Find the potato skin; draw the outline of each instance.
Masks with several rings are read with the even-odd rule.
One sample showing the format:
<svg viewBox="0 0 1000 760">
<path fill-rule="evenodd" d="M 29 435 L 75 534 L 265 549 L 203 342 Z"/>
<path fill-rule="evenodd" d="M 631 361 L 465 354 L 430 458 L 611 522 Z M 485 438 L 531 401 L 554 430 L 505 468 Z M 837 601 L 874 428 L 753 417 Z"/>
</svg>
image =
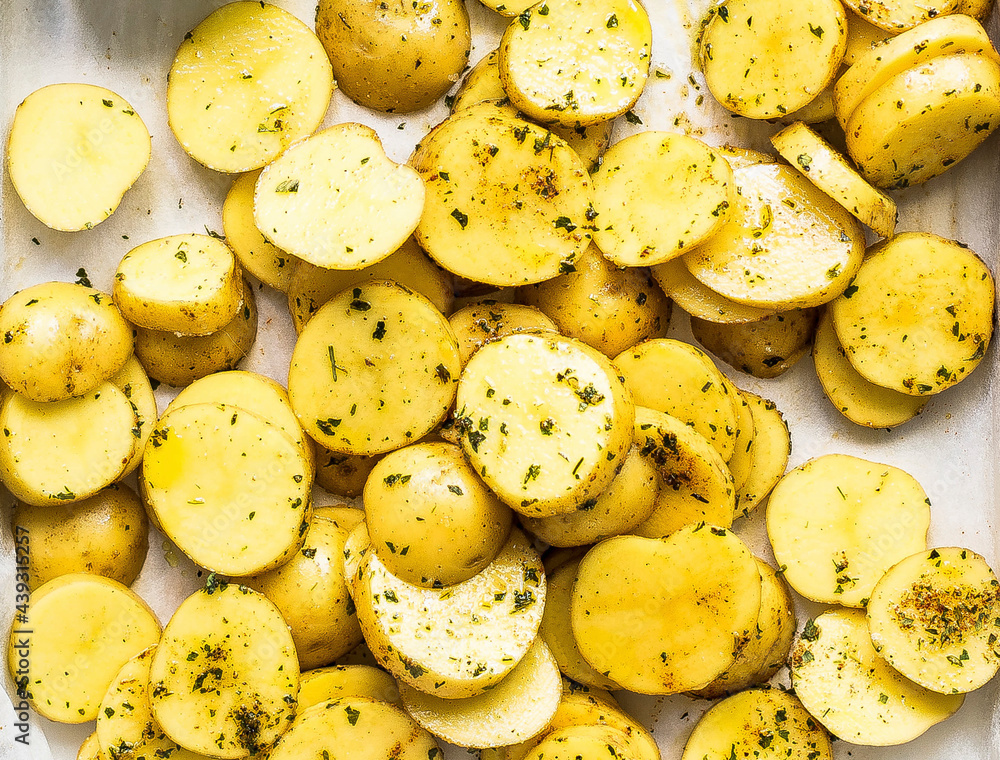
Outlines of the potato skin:
<svg viewBox="0 0 1000 760">
<path fill-rule="evenodd" d="M 471 45 L 471 33 L 468 13 L 462 0 L 421 0 L 417 2 L 387 2 L 383 0 L 319 0 L 316 19 L 316 31 L 331 60 L 336 80 L 341 90 L 360 105 L 391 113 L 408 113 L 431 105 L 456 83 L 467 63 Z"/>
</svg>

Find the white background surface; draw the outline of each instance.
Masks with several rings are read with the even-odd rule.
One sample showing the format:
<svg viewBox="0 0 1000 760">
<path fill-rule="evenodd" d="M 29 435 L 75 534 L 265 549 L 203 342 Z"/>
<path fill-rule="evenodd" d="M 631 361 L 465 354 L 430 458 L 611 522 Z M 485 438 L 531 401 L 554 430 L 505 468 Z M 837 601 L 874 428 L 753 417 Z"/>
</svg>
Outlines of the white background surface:
<svg viewBox="0 0 1000 760">
<path fill-rule="evenodd" d="M 73 281 L 82 266 L 95 286 L 109 292 L 117 263 L 132 246 L 164 235 L 222 229 L 221 206 L 231 179 L 201 167 L 183 153 L 167 127 L 165 109 L 166 74 L 182 35 L 222 3 L 217 0 L 0 0 L 0 135 L 5 143 L 16 105 L 33 90 L 50 83 L 72 81 L 103 85 L 127 98 L 152 133 L 153 149 L 151 164 L 110 219 L 88 232 L 60 233 L 49 230 L 24 210 L 4 171 L 0 188 L 0 300 L 24 286 L 51 279 Z M 774 399 L 787 418 L 794 441 L 790 467 L 827 452 L 849 453 L 902 467 L 920 479 L 933 504 L 930 545 L 961 545 L 977 550 L 997 567 L 995 402 L 992 384 L 997 376 L 997 351 L 991 348 L 982 367 L 960 386 L 933 399 L 920 418 L 891 432 L 862 429 L 844 420 L 823 397 L 808 357 L 780 379 L 763 381 L 730 371 L 738 386 Z M 618 124 L 615 141 L 638 129 L 686 130 L 712 144 L 730 143 L 767 150 L 766 136 L 777 128 L 734 118 L 715 105 L 697 72 L 691 81 L 691 38 L 708 0 L 646 0 L 654 23 L 654 67 L 669 76 L 652 77 L 636 110 L 644 125 Z M 1000 202 L 995 187 L 1000 161 L 1000 143 L 995 135 L 968 160 L 929 184 L 896 195 L 901 202 L 900 229 L 927 231 L 965 241 L 997 272 Z M 908 746 L 879 749 L 836 744 L 837 758 L 921 758 L 927 760 L 1000 758 L 997 681 L 970 696 L 957 715 Z M 165 622 L 180 600 L 200 583 L 196 569 L 154 530 L 146 566 L 134 587 Z M 361 109 L 337 93 L 325 124 L 355 120 L 369 123 L 380 132 L 391 158 L 405 160 L 416 141 L 447 114 L 443 104 L 418 114 L 386 118 Z M 284 383 L 294 334 L 282 295 L 266 288 L 258 293 L 261 325 L 258 340 L 244 368 L 266 373 Z M 93 724 L 71 727 L 35 720 L 29 749 L 14 743 L 11 705 L 0 694 L 0 758 L 72 758 Z M 706 704 L 679 697 L 664 699 L 625 697 L 624 704 L 655 729 L 665 760 L 679 757 L 685 738 Z M 0 629 L 8 631 L 14 602 L 9 496 L 3 498 L 0 513 Z M 475 29 L 474 62 L 494 47 L 506 22 L 472 0 L 467 0 Z M 769 556 L 760 512 L 735 527 L 762 556 Z M 278 4 L 312 25 L 314 0 L 278 0 Z M 677 309 L 671 335 L 690 339 L 685 316 Z M 800 607 L 802 615 L 818 614 L 818 605 Z M 160 389 L 161 410 L 171 393 Z M 4 672 L 5 688 L 11 694 L 11 681 Z"/>
</svg>

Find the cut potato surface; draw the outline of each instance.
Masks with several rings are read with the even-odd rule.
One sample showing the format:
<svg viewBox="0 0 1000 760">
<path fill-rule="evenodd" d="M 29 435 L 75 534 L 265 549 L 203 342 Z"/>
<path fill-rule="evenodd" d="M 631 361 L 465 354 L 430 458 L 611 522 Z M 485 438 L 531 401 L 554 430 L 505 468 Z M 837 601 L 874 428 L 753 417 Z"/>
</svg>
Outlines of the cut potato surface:
<svg viewBox="0 0 1000 760">
<path fill-rule="evenodd" d="M 712 290 L 697 279 L 689 270 L 682 259 L 678 258 L 652 267 L 651 274 L 667 296 L 682 309 L 692 316 L 710 322 L 722 324 L 740 324 L 757 321 L 777 312 L 777 308 L 760 308 L 735 302 Z"/>
<path fill-rule="evenodd" d="M 500 303 L 491 301 L 487 301 L 479 304 L 471 304 L 460 309 L 449 317 L 449 321 L 457 337 L 463 365 L 467 364 L 474 353 L 486 343 L 513 334 L 523 332 L 560 332 L 555 322 L 536 307 L 529 305 Z"/>
<path fill-rule="evenodd" d="M 874 25 L 863 16 L 856 13 L 848 7 L 847 11 L 847 44 L 842 65 L 850 67 L 871 50 L 892 37 L 891 33 Z"/>
<path fill-rule="evenodd" d="M 771 141 L 781 156 L 802 173 L 817 187 L 846 209 L 857 219 L 885 238 L 890 238 L 894 234 L 897 215 L 896 204 L 890 197 L 870 185 L 851 166 L 845 157 L 838 152 L 804 123 L 796 122 L 772 137 Z"/>
<path fill-rule="evenodd" d="M 0 400 L 0 481 L 15 497 L 28 504 L 42 506 L 55 503 L 75 502 L 90 497 L 119 478 L 133 459 L 141 436 L 136 415 L 127 397 L 110 383 L 104 383 L 84 396 L 51 403 L 34 402 L 18 394 L 11 394 Z"/>
<path fill-rule="evenodd" d="M 832 0 L 729 0 L 715 12 L 702 37 L 702 58 L 706 81 L 711 92 L 722 105 L 740 115 L 760 119 L 774 118 L 797 111 L 814 99 L 834 79 L 846 47 L 847 16 L 841 4 Z"/>
<path fill-rule="evenodd" d="M 921 486 L 912 476 L 897 468 L 841 454 L 830 454 L 811 460 L 787 474 L 772 491 L 767 510 L 767 529 L 777 562 L 786 568 L 783 576 L 796 591 L 814 601 L 854 607 L 865 607 L 877 580 L 896 562 L 924 548 L 930 519 L 930 502 Z"/>
<path fill-rule="evenodd" d="M 741 395 L 747 400 L 754 422 L 754 436 L 751 467 L 745 484 L 737 489 L 736 504 L 738 512 L 745 516 L 764 500 L 784 473 L 791 451 L 791 441 L 788 427 L 781 413 L 773 402 L 746 391 L 741 391 Z"/>
<path fill-rule="evenodd" d="M 734 757 L 767 760 L 792 757 L 813 760 L 832 760 L 833 753 L 830 736 L 813 718 L 794 695 L 778 689 L 754 689 L 734 695 L 718 703 L 702 716 L 685 745 L 682 760 L 729 760 Z"/>
<path fill-rule="evenodd" d="M 891 33 L 898 33 L 942 16 L 963 10 L 963 0 L 891 0 L 844 0 L 846 6 L 856 13 L 862 16 L 874 25 Z"/>
<path fill-rule="evenodd" d="M 121 261 L 114 278 L 114 298 L 123 315 L 134 324 L 148 329 L 200 336 L 217 332 L 234 319 L 242 305 L 240 271 L 231 249 L 222 241 L 207 235 L 190 234 L 166 237 L 143 244 L 129 251 Z"/>
<path fill-rule="evenodd" d="M 697 279 L 726 298 L 753 306 L 778 310 L 816 306 L 831 300 L 846 289 L 860 266 L 864 249 L 863 229 L 849 213 L 792 168 L 778 165 L 754 165 L 734 171 L 737 196 L 728 220 L 717 234 L 684 256 L 684 263 Z"/>
<path fill-rule="evenodd" d="M 119 372 L 108 379 L 110 383 L 122 391 L 131 404 L 137 419 L 137 427 L 140 433 L 136 449 L 122 476 L 122 478 L 134 471 L 140 462 L 145 445 L 155 425 L 158 415 L 157 405 L 150 379 L 134 354 Z"/>
<path fill-rule="evenodd" d="M 402 706 L 396 680 L 384 670 L 370 665 L 358 664 L 333 666 L 311 670 L 301 674 L 299 683 L 298 710 L 300 714 L 314 705 L 337 699 L 363 697 Z"/>
<path fill-rule="evenodd" d="M 633 0 L 613 0 L 606 2 L 591 0 L 546 0 L 522 13 L 506 29 L 499 48 L 499 70 L 504 89 L 516 107 L 534 120 L 572 126 L 585 126 L 609 120 L 626 112 L 634 105 L 642 91 L 648 75 L 652 34 L 649 18 L 641 5 Z"/>
<path fill-rule="evenodd" d="M 26 633 L 19 623 L 11 630 L 8 654 L 10 671 L 18 689 L 24 691 L 34 710 L 44 717 L 61 723 L 82 723 L 96 719 L 101 701 L 120 668 L 132 657 L 160 639 L 160 623 L 142 599 L 117 581 L 88 574 L 67 574 L 51 580 L 32 593 L 26 614 L 31 630 Z"/>
<path fill-rule="evenodd" d="M 650 266 L 674 258 L 712 235 L 726 220 L 734 192 L 732 170 L 728 162 L 716 151 L 695 138 L 664 132 L 648 131 L 636 134 L 617 143 L 608 150 L 599 168 L 593 173 L 595 221 L 594 241 L 606 257 L 619 266 Z"/>
<path fill-rule="evenodd" d="M 760 609 L 761 583 L 755 560 L 743 542 L 728 530 L 701 524 L 685 527 L 664 540 L 625 536 L 609 539 L 591 549 L 580 564 L 572 602 L 572 627 L 582 654 L 591 666 L 629 690 L 649 694 L 671 694 L 704 687 L 732 665 L 735 657 L 734 642 L 754 630 Z"/>
<path fill-rule="evenodd" d="M 542 640 L 537 639 L 510 673 L 492 689 L 473 696 L 456 699 L 447 699 L 424 693 L 406 684 L 400 684 L 400 694 L 406 711 L 421 725 L 433 734 L 453 744 L 464 747 L 481 748 L 514 744 L 528 739 L 543 730 L 555 712 L 562 695 L 561 677 L 554 657 Z"/>
<path fill-rule="evenodd" d="M 978 54 L 937 56 L 894 76 L 863 100 L 848 118 L 845 128 L 848 152 L 866 179 L 877 187 L 898 189 L 925 182 L 963 159 L 982 143 L 1000 123 L 1000 64 L 993 58 Z"/>
<path fill-rule="evenodd" d="M 483 346 L 472 358 L 461 375 L 456 400 L 456 429 L 461 437 L 462 448 L 480 477 L 502 500 L 522 515 L 543 517 L 586 508 L 610 484 L 623 463 L 633 440 L 634 405 L 609 359 L 583 343 L 554 335 L 515 334 Z"/>
<path fill-rule="evenodd" d="M 91 229 L 113 213 L 124 195 L 145 169 L 151 154 L 150 135 L 143 121 L 123 97 L 105 88 L 87 84 L 53 84 L 35 91 L 20 104 L 15 112 L 7 146 L 7 165 L 13 185 L 28 211 L 49 227 L 63 232 Z"/>
<path fill-rule="evenodd" d="M 832 610 L 807 623 L 792 652 L 790 663 L 792 686 L 805 708 L 833 734 L 853 744 L 880 746 L 903 744 L 923 734 L 927 729 L 951 716 L 963 703 L 964 695 L 942 695 L 927 690 L 902 676 L 877 654 L 872 645 L 864 612 L 860 610 Z"/>
<path fill-rule="evenodd" d="M 618 729 L 608 726 L 575 726 L 557 730 L 549 734 L 525 756 L 533 760 L 606 760 L 610 758 L 617 758 L 621 760 L 638 760 L 638 754 L 633 751 L 627 736 Z"/>
<path fill-rule="evenodd" d="M 153 716 L 169 737 L 186 749 L 219 758 L 244 758 L 272 746 L 295 714 L 299 669 L 292 638 L 277 608 L 261 595 L 245 587 L 224 583 L 211 576 L 207 585 L 184 600 L 167 623 L 151 663 L 149 689 Z"/>
<path fill-rule="evenodd" d="M 379 663 L 400 681 L 426 693 L 449 699 L 467 697 L 487 691 L 503 679 L 528 652 L 540 624 L 546 593 L 545 577 L 540 559 L 521 531 L 514 529 L 504 548 L 486 569 L 465 582 L 443 589 L 429 589 L 408 584 L 393 576 L 367 542 L 364 525 L 359 525 L 348 541 L 345 552 L 347 571 L 364 637 Z"/>
<path fill-rule="evenodd" d="M 97 737 L 96 731 L 93 731 L 82 743 L 76 756 L 76 760 L 102 760 L 103 757 L 99 741 Z"/>
<path fill-rule="evenodd" d="M 706 321 L 692 315 L 691 324 L 692 334 L 707 349 L 734 368 L 756 377 L 765 378 L 777 377 L 786 371 L 808 352 L 815 328 L 817 316 L 815 309 L 799 309 L 767 316 L 757 322 L 729 324 Z"/>
<path fill-rule="evenodd" d="M 498 286 L 518 285 L 546 280 L 569 268 L 587 247 L 594 214 L 586 166 L 566 142 L 549 131 L 481 104 L 451 117 L 424 138 L 411 158 L 411 164 L 424 180 L 427 192 L 424 211 L 417 229 L 417 242 L 445 269 L 472 280 Z"/>
<path fill-rule="evenodd" d="M 830 307 L 834 329 L 852 365 L 865 379 L 877 385 L 914 396 L 932 395 L 958 383 L 980 364 L 991 339 L 995 295 L 993 278 L 982 260 L 962 244 L 925 233 L 905 233 L 884 244 L 868 258 L 851 285 Z"/>
<path fill-rule="evenodd" d="M 253 413 L 235 406 L 201 403 L 175 408 L 161 417 L 144 453 L 141 475 L 143 497 L 163 532 L 196 563 L 210 570 L 238 576 L 261 572 L 284 563 L 301 546 L 311 510 L 312 464 L 294 440 L 275 425 Z"/>
<path fill-rule="evenodd" d="M 740 390 L 727 378 L 726 382 L 730 392 L 736 401 L 737 411 L 737 427 L 734 453 L 727 464 L 728 468 L 733 479 L 733 488 L 737 491 L 745 485 L 749 477 L 753 461 L 753 443 L 755 435 L 755 426 L 752 412 L 749 403 Z"/>
<path fill-rule="evenodd" d="M 326 303 L 305 326 L 292 354 L 288 385 L 291 403 L 305 431 L 319 443 L 338 453 L 371 455 L 387 452 L 420 439 L 444 418 L 454 399 L 461 367 L 457 341 L 446 319 L 426 298 L 392 281 L 373 281 L 348 288 Z"/>
<path fill-rule="evenodd" d="M 354 499 L 361 495 L 368 476 L 382 455 L 370 456 L 343 454 L 334 452 L 317 443 L 315 483 L 332 494 L 349 499 Z"/>
<path fill-rule="evenodd" d="M 169 123 L 179 143 L 195 160 L 217 171 L 236 173 L 261 168 L 292 143 L 311 134 L 321 123 L 330 101 L 334 85 L 331 64 L 322 45 L 312 30 L 290 13 L 278 7 L 260 2 L 240 1 L 221 6 L 184 37 L 168 74 L 167 109 Z"/>
<path fill-rule="evenodd" d="M 829 310 L 826 310 L 820 320 L 817 329 L 813 349 L 813 360 L 818 378 L 825 394 L 834 406 L 848 419 L 857 424 L 875 428 L 891 428 L 908 421 L 921 412 L 929 400 L 926 396 L 915 396 L 871 383 L 859 374 L 849 360 L 837 337 Z"/>
<path fill-rule="evenodd" d="M 986 684 L 1000 668 L 1000 583 L 984 558 L 969 549 L 946 547 L 918 553 L 897 563 L 877 582 L 868 606 L 868 622 L 875 650 L 904 676 L 930 690 L 945 694 L 966 693 Z"/>
</svg>

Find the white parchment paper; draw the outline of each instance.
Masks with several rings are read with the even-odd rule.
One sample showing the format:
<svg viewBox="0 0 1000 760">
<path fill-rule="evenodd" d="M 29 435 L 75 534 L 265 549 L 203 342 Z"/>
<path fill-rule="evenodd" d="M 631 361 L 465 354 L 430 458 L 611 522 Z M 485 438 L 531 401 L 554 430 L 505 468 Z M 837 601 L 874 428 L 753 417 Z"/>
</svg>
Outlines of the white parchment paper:
<svg viewBox="0 0 1000 760">
<path fill-rule="evenodd" d="M 90 232 L 52 232 L 24 210 L 4 170 L 0 190 L 0 300 L 28 285 L 47 280 L 75 280 L 83 267 L 95 287 L 110 291 L 117 263 L 131 247 L 163 235 L 222 230 L 221 205 L 232 179 L 203 168 L 184 154 L 167 127 L 165 107 L 166 73 L 183 35 L 223 2 L 203 0 L 0 0 L 0 136 L 5 142 L 16 105 L 33 90 L 54 82 L 84 82 L 105 86 L 125 97 L 145 121 L 154 141 L 151 163 L 113 216 Z M 774 399 L 787 418 L 794 442 L 790 467 L 825 453 L 843 452 L 898 466 L 917 476 L 933 503 L 930 544 L 972 547 L 998 567 L 996 408 L 997 350 L 991 348 L 982 367 L 961 385 L 933 399 L 919 418 L 893 431 L 872 431 L 851 425 L 825 400 L 808 357 L 780 379 L 762 381 L 725 368 L 738 386 Z M 619 123 L 614 139 L 645 129 L 688 132 L 713 144 L 727 143 L 768 150 L 767 138 L 777 127 L 734 118 L 714 103 L 691 61 L 692 38 L 710 0 L 644 0 L 654 24 L 654 75 L 635 110 L 643 124 Z M 1000 163 L 1000 143 L 995 135 L 980 150 L 944 176 L 900 194 L 900 230 L 924 230 L 963 241 L 984 258 L 996 274 L 1000 235 L 1000 199 L 995 189 Z M 863 748 L 837 742 L 837 758 L 1000 759 L 1000 689 L 996 681 L 969 696 L 959 713 L 909 745 L 893 748 Z M 94 725 L 63 726 L 32 716 L 22 726 L 10 677 L 4 668 L 4 692 L 0 692 L 0 760 L 70 760 Z M 200 584 L 199 571 L 164 538 L 152 530 L 148 560 L 134 587 L 165 623 L 180 600 Z M 443 103 L 418 114 L 388 117 L 362 109 L 337 92 L 325 124 L 360 121 L 376 127 L 393 159 L 404 161 L 419 138 L 448 113 Z M 245 367 L 285 382 L 294 333 L 282 295 L 264 287 L 258 292 L 261 331 Z M 665 760 L 680 757 L 683 742 L 707 704 L 681 697 L 656 699 L 622 694 L 623 703 L 656 731 Z M 14 558 L 9 495 L 1 494 L 0 507 L 0 632 L 10 630 L 14 606 Z M 467 0 L 475 34 L 473 62 L 495 47 L 506 21 L 471 0 Z M 760 511 L 735 525 L 759 555 L 771 559 Z M 311 26 L 315 0 L 275 0 Z M 677 309 L 671 335 L 691 340 L 686 318 Z M 818 614 L 820 606 L 798 602 L 801 617 Z M 157 391 L 161 410 L 173 394 L 168 388 Z"/>
</svg>

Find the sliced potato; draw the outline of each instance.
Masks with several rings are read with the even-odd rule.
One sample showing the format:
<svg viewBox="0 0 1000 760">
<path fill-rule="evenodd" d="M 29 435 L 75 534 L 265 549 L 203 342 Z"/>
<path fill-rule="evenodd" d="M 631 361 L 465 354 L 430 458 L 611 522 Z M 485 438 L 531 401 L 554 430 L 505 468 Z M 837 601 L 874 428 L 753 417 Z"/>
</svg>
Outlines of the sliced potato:
<svg viewBox="0 0 1000 760">
<path fill-rule="evenodd" d="M 263 596 L 244 586 L 237 586 L 217 580 L 213 574 L 205 587 L 185 599 L 173 614 L 154 653 L 149 674 L 149 693 L 153 716 L 170 738 L 188 750 L 218 758 L 244 758 L 269 748 L 282 735 L 295 712 L 299 670 L 292 638 L 277 608 Z"/>
<path fill-rule="evenodd" d="M 483 346 L 470 360 L 458 383 L 455 426 L 461 437 L 461 445 L 472 466 L 498 497 L 522 515 L 543 517 L 573 511 L 600 494 L 613 480 L 633 443 L 634 402 L 608 358 L 581 342 L 551 334 L 521 334 L 511 335 Z"/>
<path fill-rule="evenodd" d="M 942 695 L 927 690 L 902 676 L 877 654 L 871 642 L 864 611 L 838 609 L 829 611 L 808 622 L 793 650 L 790 662 L 793 689 L 807 710 L 833 734 L 853 744 L 876 746 L 903 744 L 923 734 L 927 729 L 951 716 L 963 703 L 965 695 Z"/>
<path fill-rule="evenodd" d="M 781 413 L 773 402 L 746 391 L 741 391 L 741 395 L 748 401 L 753 420 L 755 433 L 752 450 L 753 454 L 750 472 L 744 485 L 737 489 L 736 502 L 737 510 L 745 516 L 765 499 L 784 473 L 791 451 L 791 441 L 788 427 Z"/>
<path fill-rule="evenodd" d="M 119 372 L 109 379 L 110 383 L 122 391 L 131 404 L 137 419 L 137 427 L 139 431 L 137 449 L 122 475 L 123 478 L 134 471 L 140 463 L 143 450 L 158 417 L 157 403 L 149 377 L 134 354 Z"/>
<path fill-rule="evenodd" d="M 523 332 L 560 332 L 555 322 L 537 308 L 531 305 L 487 301 L 477 304 L 471 304 L 460 309 L 449 317 L 449 321 L 458 339 L 463 366 L 468 363 L 474 353 L 486 343 L 513 334 Z"/>
<path fill-rule="evenodd" d="M 82 723 L 96 719 L 101 701 L 119 669 L 132 657 L 160 640 L 160 626 L 154 614 L 140 597 L 116 581 L 91 574 L 67 574 L 49 581 L 31 594 L 26 615 L 30 630 L 19 623 L 11 629 L 8 652 L 8 663 L 13 681 L 39 715 L 60 723 Z"/>
<path fill-rule="evenodd" d="M 100 744 L 97 737 L 96 730 L 90 734 L 84 740 L 81 745 L 76 756 L 76 760 L 102 760 L 103 756 L 101 750 Z"/>
<path fill-rule="evenodd" d="M 926 688 L 943 694 L 966 693 L 986 684 L 1000 670 L 1000 647 L 997 642 L 1000 631 L 1000 583 L 984 558 L 969 549 L 946 547 L 918 553 L 901 561 L 888 570 L 876 584 L 868 608 L 868 622 L 875 651 L 903 675 Z"/>
<path fill-rule="evenodd" d="M 706 80 L 710 91 L 723 106 L 739 115 L 759 119 L 774 118 L 797 111 L 809 103 L 831 83 L 838 69 L 846 47 L 847 19 L 841 3 L 829 0 L 729 0 L 714 13 L 702 37 L 702 58 Z"/>
<path fill-rule="evenodd" d="M 849 360 L 837 337 L 829 310 L 825 310 L 817 328 L 812 354 L 817 376 L 825 394 L 838 411 L 854 423 L 874 428 L 891 428 L 909 421 L 922 411 L 929 399 L 925 397 L 911 395 L 871 383 L 859 374 Z"/>
<path fill-rule="evenodd" d="M 768 316 L 759 321 L 739 324 L 728 324 L 705 321 L 693 316 L 691 320 L 692 335 L 707 349 L 734 368 L 756 377 L 767 378 L 777 377 L 785 372 L 807 353 L 812 340 L 817 318 L 816 309 L 797 309 Z"/>
<path fill-rule="evenodd" d="M 7 143 L 7 166 L 12 184 L 28 211 L 49 227 L 62 231 L 76 231 L 93 228 L 116 210 L 124 194 L 144 171 L 151 154 L 150 135 L 143 121 L 123 97 L 107 89 L 92 84 L 50 84 L 30 94 L 16 109 Z"/>
<path fill-rule="evenodd" d="M 719 232 L 703 244 L 684 256 L 684 263 L 697 279 L 726 298 L 753 306 L 785 310 L 819 305 L 833 299 L 847 288 L 860 266 L 864 248 L 864 236 L 861 227 L 851 215 L 792 168 L 778 165 L 753 165 L 734 171 L 737 194 L 729 219 Z"/>
<path fill-rule="evenodd" d="M 343 454 L 332 451 L 321 444 L 315 444 L 318 448 L 316 460 L 315 483 L 332 494 L 350 499 L 357 498 L 362 494 L 368 475 L 381 458 L 381 455 L 370 456 Z"/>
<path fill-rule="evenodd" d="M 830 307 L 834 328 L 850 362 L 863 378 L 880 386 L 915 396 L 937 393 L 960 382 L 980 364 L 991 339 L 995 295 L 993 277 L 981 259 L 962 244 L 925 233 L 903 233 L 881 247 L 868 258 L 851 285 Z"/>
<path fill-rule="evenodd" d="M 734 170 L 740 168 L 751 165 L 777 163 L 776 158 L 772 155 L 755 150 L 735 146 L 727 144 L 716 149 L 727 161 Z"/>
<path fill-rule="evenodd" d="M 300 676 L 298 698 L 298 712 L 302 713 L 314 705 L 333 700 L 346 698 L 363 697 L 402 706 L 396 680 L 385 671 L 372 665 L 359 664 L 337 665 L 303 672 Z"/>
<path fill-rule="evenodd" d="M 397 164 L 387 157 L 376 131 L 362 124 L 348 123 L 331 127 L 296 144 L 267 166 L 258 177 L 254 198 L 254 216 L 257 226 L 273 244 L 316 266 L 340 269 L 359 269 L 385 258 L 403 244 L 420 222 L 424 201 L 424 188 L 421 179 L 411 168 Z"/>
<path fill-rule="evenodd" d="M 844 0 L 846 6 L 856 13 L 863 16 L 876 26 L 892 33 L 898 33 L 942 16 L 960 11 L 962 6 L 962 0 L 888 0 Z"/>
<path fill-rule="evenodd" d="M 847 45 L 843 60 L 843 66 L 851 66 L 870 51 L 892 37 L 891 33 L 874 25 L 863 16 L 856 13 L 847 7 Z"/>
<path fill-rule="evenodd" d="M 678 258 L 652 267 L 651 274 L 667 296 L 682 309 L 692 316 L 708 322 L 723 324 L 740 324 L 758 321 L 777 312 L 778 308 L 760 308 L 735 302 L 712 290 L 692 275 L 682 259 Z"/>
<path fill-rule="evenodd" d="M 742 393 L 727 377 L 726 381 L 730 392 L 736 401 L 737 411 L 737 427 L 734 453 L 727 464 L 733 479 L 733 487 L 737 491 L 745 485 L 749 478 L 753 463 L 753 445 L 756 431 L 754 420 L 749 402 Z"/>
<path fill-rule="evenodd" d="M 989 16 L 994 4 L 994 0 L 963 0 L 959 5 L 958 12 L 975 18 L 985 24 Z"/>
<path fill-rule="evenodd" d="M 168 75 L 167 110 L 169 124 L 179 143 L 195 160 L 217 171 L 236 173 L 262 168 L 292 143 L 312 133 L 321 123 L 330 101 L 334 85 L 330 61 L 314 32 L 290 13 L 272 4 L 244 1 L 230 3 L 214 11 L 183 39 Z"/>
<path fill-rule="evenodd" d="M 619 758 L 623 760 L 637 760 L 638 755 L 633 752 L 627 735 L 614 727 L 602 725 L 589 725 L 568 727 L 551 732 L 525 756 L 534 760 L 573 760 L 577 758 L 594 759 Z"/>
<path fill-rule="evenodd" d="M 930 502 L 921 486 L 912 476 L 897 468 L 842 454 L 830 454 L 811 460 L 785 475 L 772 491 L 767 510 L 767 529 L 777 562 L 785 568 L 784 577 L 797 592 L 814 601 L 856 607 L 865 607 L 877 580 L 898 561 L 924 548 L 930 517 Z M 814 519 L 816 514 L 823 514 L 823 520 Z"/>
</svg>

